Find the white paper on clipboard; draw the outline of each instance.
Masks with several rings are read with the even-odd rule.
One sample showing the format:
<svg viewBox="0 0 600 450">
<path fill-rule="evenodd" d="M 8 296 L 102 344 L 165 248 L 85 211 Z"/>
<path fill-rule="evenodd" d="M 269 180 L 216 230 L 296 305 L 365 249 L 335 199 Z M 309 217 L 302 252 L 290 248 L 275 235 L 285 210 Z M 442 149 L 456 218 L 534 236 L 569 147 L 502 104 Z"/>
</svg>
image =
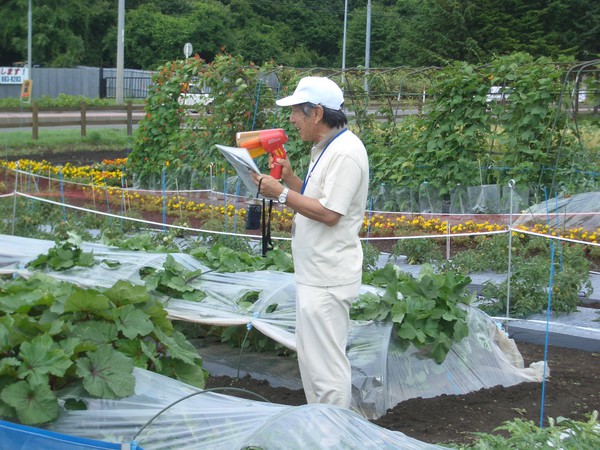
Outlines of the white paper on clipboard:
<svg viewBox="0 0 600 450">
<path fill-rule="evenodd" d="M 257 197 L 258 189 L 251 177 L 250 172 L 252 171 L 258 174 L 261 173 L 254 161 L 250 156 L 248 150 L 244 148 L 232 147 L 217 144 L 216 146 L 231 164 L 252 197 Z"/>
</svg>

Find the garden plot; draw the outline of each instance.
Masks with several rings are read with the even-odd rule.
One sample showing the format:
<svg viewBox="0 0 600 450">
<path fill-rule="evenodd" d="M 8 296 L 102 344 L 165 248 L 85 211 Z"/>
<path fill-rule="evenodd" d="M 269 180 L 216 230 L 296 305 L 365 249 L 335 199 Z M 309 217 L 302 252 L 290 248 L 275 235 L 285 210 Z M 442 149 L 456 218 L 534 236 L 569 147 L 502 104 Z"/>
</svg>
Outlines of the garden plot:
<svg viewBox="0 0 600 450">
<path fill-rule="evenodd" d="M 488 316 L 470 307 L 468 318 L 469 335 L 454 346 L 442 364 L 427 358 L 416 348 L 401 349 L 392 338 L 392 325 L 369 321 L 352 321 L 348 350 L 353 372 L 353 408 L 368 419 L 380 417 L 390 408 L 404 400 L 419 397 L 426 398 L 446 394 L 462 394 L 497 385 L 509 386 L 528 381 L 541 381 L 544 373 L 543 363 L 536 363 L 526 369 L 514 342 L 505 335 Z M 162 254 L 123 251 L 98 244 L 83 244 L 82 249 L 92 252 L 99 263 L 90 269 L 77 268 L 62 272 L 45 272 L 57 278 L 86 287 L 109 287 L 121 279 L 142 283 L 139 271 L 144 267 L 160 268 L 169 256 L 191 270 L 201 270 L 203 274 L 189 283 L 207 294 L 201 303 L 165 298 L 166 308 L 172 319 L 220 326 L 239 325 L 251 326 L 290 349 L 294 349 L 295 287 L 293 274 L 266 271 L 222 274 L 210 271 L 188 254 Z M 0 261 L 11 261 L 1 270 L 6 273 L 18 273 L 26 278 L 31 272 L 24 266 L 36 256 L 45 252 L 54 244 L 49 241 L 0 235 Z M 237 301 L 250 291 L 259 291 L 258 300 L 249 306 L 241 306 Z M 374 287 L 363 285 L 362 292 L 374 291 Z M 104 262 L 118 260 L 118 268 Z"/>
<path fill-rule="evenodd" d="M 235 397 L 198 389 L 159 374 L 136 368 L 134 374 L 136 381 L 135 395 L 119 400 L 91 398 L 78 388 L 64 390 L 59 397 L 62 405 L 70 399 L 84 400 L 88 409 L 80 411 L 69 411 L 62 409 L 60 417 L 49 425 L 50 432 L 29 427 L 11 427 L 11 423 L 0 423 L 0 442 L 3 448 L 24 448 L 24 441 L 39 448 L 61 450 L 80 448 L 104 448 L 175 449 L 179 450 L 205 448 L 220 450 L 252 448 L 280 448 L 282 441 L 287 449 L 321 448 L 329 442 L 347 449 L 394 449 L 425 450 L 443 448 L 413 439 L 399 432 L 391 431 L 373 424 L 350 410 L 328 405 L 309 405 L 294 407 Z"/>
<path fill-rule="evenodd" d="M 239 398 L 214 392 L 202 391 L 166 377 L 135 368 L 136 392 L 133 396 L 120 400 L 86 399 L 88 410 L 66 412 L 55 422 L 51 424 L 52 430 L 71 435 L 104 440 L 113 442 L 134 441 L 145 449 L 190 449 L 207 448 L 218 450 L 253 448 L 280 448 L 284 441 L 286 449 L 323 448 L 329 441 L 337 448 L 358 449 L 401 449 L 416 450 L 437 449 L 441 447 L 421 442 L 402 434 L 376 426 L 350 410 L 328 405 L 307 405 L 295 407 Z M 64 392 L 63 400 L 74 396 L 79 398 L 80 392 Z"/>
</svg>

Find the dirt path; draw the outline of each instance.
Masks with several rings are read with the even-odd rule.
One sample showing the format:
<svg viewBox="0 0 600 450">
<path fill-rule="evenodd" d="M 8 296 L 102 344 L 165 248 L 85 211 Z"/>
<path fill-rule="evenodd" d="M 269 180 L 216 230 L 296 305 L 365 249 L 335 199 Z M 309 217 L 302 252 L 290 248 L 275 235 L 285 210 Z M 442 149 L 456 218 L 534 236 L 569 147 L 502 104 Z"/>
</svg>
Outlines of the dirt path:
<svg viewBox="0 0 600 450">
<path fill-rule="evenodd" d="M 542 383 L 524 383 L 513 387 L 496 387 L 460 396 L 446 395 L 428 399 L 417 398 L 402 402 L 374 423 L 385 428 L 398 431 L 422 441 L 432 443 L 469 443 L 476 439 L 471 433 L 478 432 L 490 433 L 504 422 L 516 418 L 531 420 L 539 426 L 542 392 Z M 600 409 L 600 354 L 551 346 L 548 351 L 548 363 L 551 373 L 545 389 L 544 417 L 567 417 L 578 420 L 585 420 L 585 413 Z M 250 378 L 234 379 L 227 377 L 210 377 L 206 388 L 228 386 L 242 388 L 258 394 L 275 403 L 294 405 L 305 404 L 305 399 L 302 391 L 271 387 L 266 381 L 258 381 Z M 544 360 L 544 347 L 533 344 L 517 343 L 527 367 L 531 362 Z M 543 425 L 548 423 L 546 418 Z"/>
</svg>

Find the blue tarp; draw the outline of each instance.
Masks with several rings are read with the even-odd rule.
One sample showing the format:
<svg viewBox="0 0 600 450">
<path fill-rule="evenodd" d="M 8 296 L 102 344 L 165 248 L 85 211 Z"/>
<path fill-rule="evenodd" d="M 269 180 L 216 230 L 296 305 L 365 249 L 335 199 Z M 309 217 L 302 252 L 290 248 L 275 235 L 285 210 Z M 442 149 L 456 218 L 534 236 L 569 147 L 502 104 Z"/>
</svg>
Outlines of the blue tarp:
<svg viewBox="0 0 600 450">
<path fill-rule="evenodd" d="M 95 449 L 113 449 L 120 450 L 123 446 L 119 443 L 112 443 L 62 434 L 55 432 L 33 427 L 17 424 L 0 420 L 0 450 L 66 450 Z M 130 446 L 131 450 L 144 450 L 133 443 Z"/>
</svg>

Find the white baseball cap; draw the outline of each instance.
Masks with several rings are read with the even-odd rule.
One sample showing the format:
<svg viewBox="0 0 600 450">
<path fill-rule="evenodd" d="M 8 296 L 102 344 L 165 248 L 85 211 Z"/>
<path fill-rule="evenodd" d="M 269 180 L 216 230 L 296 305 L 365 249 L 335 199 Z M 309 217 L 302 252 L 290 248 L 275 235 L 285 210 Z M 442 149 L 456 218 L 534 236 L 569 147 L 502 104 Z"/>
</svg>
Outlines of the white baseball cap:
<svg viewBox="0 0 600 450">
<path fill-rule="evenodd" d="M 335 110 L 340 110 L 344 101 L 342 90 L 339 87 L 334 81 L 324 77 L 305 77 L 300 80 L 293 94 L 276 101 L 277 106 L 291 106 L 309 102 L 314 104 L 318 104 L 324 107 Z"/>
</svg>

